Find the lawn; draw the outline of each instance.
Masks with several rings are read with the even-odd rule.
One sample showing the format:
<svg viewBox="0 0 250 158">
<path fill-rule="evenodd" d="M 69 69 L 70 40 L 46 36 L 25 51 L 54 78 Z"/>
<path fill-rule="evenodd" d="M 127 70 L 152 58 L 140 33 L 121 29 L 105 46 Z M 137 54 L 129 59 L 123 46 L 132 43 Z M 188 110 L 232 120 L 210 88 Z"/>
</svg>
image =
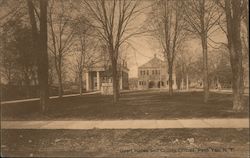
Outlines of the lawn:
<svg viewBox="0 0 250 158">
<path fill-rule="evenodd" d="M 244 158 L 249 155 L 249 129 L 168 129 L 136 130 L 107 130 L 93 129 L 91 130 L 2 130 L 2 143 L 1 147 L 2 151 L 2 156 L 11 157 L 17 156 L 22 157 L 27 157 L 31 156 L 38 157 L 90 157 L 187 157 L 191 158 L 198 157 L 221 157 Z"/>
<path fill-rule="evenodd" d="M 167 92 L 151 91 L 138 91 L 136 92 L 131 92 L 123 93 L 118 104 L 114 105 L 112 103 L 112 96 L 103 96 L 99 94 L 70 97 L 59 99 L 51 99 L 50 102 L 49 111 L 43 116 L 39 111 L 39 101 L 34 101 L 1 105 L 2 115 L 2 120 L 97 120 L 126 119 L 167 119 L 190 118 L 245 118 L 249 116 L 248 109 L 244 112 L 236 113 L 232 111 L 232 94 L 225 94 L 211 93 L 210 98 L 207 104 L 203 103 L 203 92 L 183 92 L 175 93 L 173 97 L 170 97 Z M 249 104 L 248 96 L 245 96 L 245 102 L 248 108 Z"/>
</svg>

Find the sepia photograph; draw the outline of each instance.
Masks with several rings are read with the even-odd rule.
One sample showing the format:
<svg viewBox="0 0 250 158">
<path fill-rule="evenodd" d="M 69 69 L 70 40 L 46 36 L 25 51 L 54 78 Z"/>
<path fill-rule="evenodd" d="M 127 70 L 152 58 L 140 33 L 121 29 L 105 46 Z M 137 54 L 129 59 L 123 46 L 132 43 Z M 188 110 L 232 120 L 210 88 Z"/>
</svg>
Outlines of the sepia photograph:
<svg viewBox="0 0 250 158">
<path fill-rule="evenodd" d="M 29 157 L 130 158 L 250 158 L 249 107 L 249 0 L 0 0 L 0 127 L 0 133 L 1 157 Z"/>
</svg>

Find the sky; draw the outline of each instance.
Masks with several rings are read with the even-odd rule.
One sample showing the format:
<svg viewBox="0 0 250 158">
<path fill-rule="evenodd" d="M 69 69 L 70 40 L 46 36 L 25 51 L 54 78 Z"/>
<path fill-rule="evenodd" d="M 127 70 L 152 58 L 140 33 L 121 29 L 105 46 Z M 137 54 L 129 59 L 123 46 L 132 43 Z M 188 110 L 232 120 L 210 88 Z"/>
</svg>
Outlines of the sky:
<svg viewBox="0 0 250 158">
<path fill-rule="evenodd" d="M 142 65 L 147 62 L 154 57 L 155 53 L 157 55 L 156 56 L 162 59 L 162 54 L 160 50 L 157 45 L 157 41 L 152 37 L 140 35 L 141 36 L 132 37 L 129 41 L 131 45 L 130 47 L 125 50 L 125 52 L 127 55 L 128 68 L 130 69 L 129 73 L 129 77 L 137 77 L 137 73 L 138 67 Z M 151 9 L 151 8 L 147 6 L 150 6 L 151 3 L 152 5 L 152 1 L 147 0 L 143 0 L 141 4 L 142 7 L 148 8 L 144 10 L 142 14 L 141 14 L 133 21 L 133 25 L 139 28 L 140 27 L 144 25 L 148 25 L 145 22 L 149 13 Z M 201 53 L 201 45 L 199 39 L 188 40 L 188 51 L 192 52 Z M 213 40 L 218 42 L 220 41 L 224 42 L 226 41 L 225 36 L 221 31 L 216 31 L 213 36 Z M 1 15 L 1 11 L 0 9 L 0 13 Z"/>
<path fill-rule="evenodd" d="M 132 45 L 133 48 L 129 48 L 125 51 L 128 55 L 127 62 L 128 60 L 128 68 L 130 69 L 129 74 L 129 78 L 138 77 L 138 66 L 140 66 L 147 62 L 154 57 L 155 53 L 158 58 L 162 59 L 162 53 L 157 45 L 157 39 L 156 41 L 153 37 L 145 36 L 141 35 L 141 36 L 134 37 L 129 40 Z M 199 38 L 193 38 L 192 40 L 186 41 L 186 45 L 189 46 L 185 49 L 189 52 L 200 53 L 199 55 L 203 54 L 202 53 L 202 49 L 201 44 Z M 219 42 L 226 42 L 226 37 L 224 33 L 219 29 L 211 35 L 211 39 L 214 41 Z M 148 25 L 144 23 L 147 17 L 147 14 L 150 10 L 150 8 L 147 9 L 145 9 L 145 14 L 140 14 L 140 16 L 138 16 L 136 20 L 136 24 L 138 27 L 142 25 Z M 210 40 L 209 43 L 210 44 L 214 47 L 218 47 L 218 45 L 213 43 Z M 143 1 L 144 5 L 148 5 L 151 1 Z"/>
</svg>

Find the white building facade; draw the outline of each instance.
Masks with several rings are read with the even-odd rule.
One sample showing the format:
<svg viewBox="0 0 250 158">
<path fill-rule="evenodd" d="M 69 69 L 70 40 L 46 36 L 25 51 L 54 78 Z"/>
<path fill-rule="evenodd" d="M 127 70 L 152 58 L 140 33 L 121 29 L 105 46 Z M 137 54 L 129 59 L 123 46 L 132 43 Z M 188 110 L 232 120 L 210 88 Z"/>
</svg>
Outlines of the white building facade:
<svg viewBox="0 0 250 158">
<path fill-rule="evenodd" d="M 150 60 L 146 63 L 139 67 L 138 68 L 138 89 L 142 89 L 159 88 L 168 89 L 169 87 L 169 77 L 167 63 L 156 57 L 156 54 L 153 59 Z M 174 70 L 173 72 L 173 89 L 177 89 L 176 79 L 176 75 Z"/>
</svg>

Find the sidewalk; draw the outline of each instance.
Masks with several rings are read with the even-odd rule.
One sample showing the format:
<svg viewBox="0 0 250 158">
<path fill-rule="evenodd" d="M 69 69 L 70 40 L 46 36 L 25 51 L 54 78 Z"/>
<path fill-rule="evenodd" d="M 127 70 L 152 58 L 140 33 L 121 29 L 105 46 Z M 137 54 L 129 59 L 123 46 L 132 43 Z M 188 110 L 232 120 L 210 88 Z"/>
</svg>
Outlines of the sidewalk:
<svg viewBox="0 0 250 158">
<path fill-rule="evenodd" d="M 1 102 L 1 104 L 5 104 L 18 103 L 23 102 L 36 101 L 41 99 L 39 98 L 33 98 L 29 99 L 25 99 L 17 100 L 5 101 Z M 100 93 L 100 91 L 94 91 L 96 92 L 92 92 L 82 93 L 83 97 L 85 95 L 88 95 Z M 63 95 L 64 99 L 65 97 L 80 96 L 80 94 L 70 94 L 68 95 Z M 50 99 L 57 98 L 59 98 L 59 96 L 51 96 Z"/>
<path fill-rule="evenodd" d="M 249 128 L 249 119 L 178 119 L 176 120 L 116 120 L 94 121 L 2 121 L 1 124 L 2 129 L 85 129 L 83 130 L 90 129 L 156 129 L 179 128 Z"/>
</svg>

